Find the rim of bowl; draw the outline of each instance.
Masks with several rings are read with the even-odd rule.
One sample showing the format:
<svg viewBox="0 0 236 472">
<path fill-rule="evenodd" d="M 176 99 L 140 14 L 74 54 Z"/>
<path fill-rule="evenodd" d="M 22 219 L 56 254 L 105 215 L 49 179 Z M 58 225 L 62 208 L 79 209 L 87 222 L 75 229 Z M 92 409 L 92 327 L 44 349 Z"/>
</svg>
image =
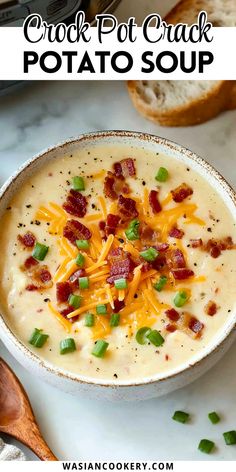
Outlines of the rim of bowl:
<svg viewBox="0 0 236 472">
<path fill-rule="evenodd" d="M 220 348 L 236 328 L 236 311 L 234 317 L 225 331 L 223 329 L 219 339 L 209 343 L 208 347 L 201 351 L 198 358 L 187 361 L 187 365 L 182 364 L 175 368 L 173 372 L 167 373 L 163 372 L 161 376 L 157 377 L 158 374 L 145 377 L 141 380 L 128 381 L 106 380 L 88 377 L 68 371 L 50 363 L 33 352 L 21 341 L 17 337 L 8 325 L 0 312 L 0 327 L 7 337 L 11 344 L 15 346 L 20 353 L 28 358 L 48 373 L 61 378 L 81 384 L 85 384 L 93 386 L 110 387 L 127 387 L 142 386 L 172 379 L 195 367 Z M 66 139 L 41 151 L 28 160 L 22 165 L 18 169 L 3 185 L 0 190 L 0 199 L 1 201 L 7 191 L 17 178 L 35 162 L 47 154 L 58 149 L 62 150 L 71 144 L 112 137 L 137 139 L 137 146 L 139 140 L 148 141 L 162 146 L 171 151 L 172 150 L 180 154 L 192 163 L 195 162 L 204 170 L 210 173 L 213 178 L 226 193 L 236 210 L 236 192 L 221 174 L 208 162 L 186 147 L 176 143 L 173 141 L 159 136 L 141 132 L 121 130 L 107 130 L 105 131 L 98 131 L 80 134 L 79 136 Z M 205 175 L 200 174 L 203 178 Z"/>
</svg>

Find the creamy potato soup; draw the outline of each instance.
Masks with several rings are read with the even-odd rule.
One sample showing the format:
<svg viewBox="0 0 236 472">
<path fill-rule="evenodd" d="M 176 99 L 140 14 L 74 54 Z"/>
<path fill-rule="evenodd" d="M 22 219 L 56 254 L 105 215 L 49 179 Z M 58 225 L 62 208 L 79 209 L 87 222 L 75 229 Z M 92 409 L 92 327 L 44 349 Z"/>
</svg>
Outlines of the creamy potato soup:
<svg viewBox="0 0 236 472">
<path fill-rule="evenodd" d="M 37 355 L 55 365 L 82 376 L 110 380 L 137 380 L 171 371 L 189 361 L 208 345 L 223 327 L 235 306 L 235 222 L 216 191 L 199 175 L 183 163 L 164 155 L 152 153 L 141 148 L 107 145 L 103 147 L 85 148 L 66 156 L 53 160 L 36 172 L 17 192 L 2 218 L 0 241 L 0 295 L 6 321 L 19 339 Z"/>
</svg>

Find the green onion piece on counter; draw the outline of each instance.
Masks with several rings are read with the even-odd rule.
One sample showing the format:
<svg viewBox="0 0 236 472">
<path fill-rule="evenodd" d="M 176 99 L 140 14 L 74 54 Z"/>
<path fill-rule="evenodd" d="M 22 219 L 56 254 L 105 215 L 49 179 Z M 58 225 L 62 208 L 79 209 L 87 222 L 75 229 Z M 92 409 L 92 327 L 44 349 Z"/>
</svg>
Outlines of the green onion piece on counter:
<svg viewBox="0 0 236 472">
<path fill-rule="evenodd" d="M 223 433 L 223 435 L 226 445 L 235 445 L 236 443 L 236 431 L 234 430 L 231 431 Z"/>
<path fill-rule="evenodd" d="M 159 280 L 153 285 L 154 289 L 158 291 L 159 292 L 161 292 L 163 288 L 164 288 L 166 284 L 168 279 L 166 278 L 168 277 L 162 276 L 161 276 Z"/>
<path fill-rule="evenodd" d="M 215 412 L 212 412 L 208 414 L 208 417 L 212 424 L 217 424 L 220 420 L 220 419 L 219 415 Z"/>
<path fill-rule="evenodd" d="M 44 260 L 48 252 L 49 248 L 49 247 L 43 244 L 36 242 L 32 255 L 33 258 L 37 260 L 42 261 Z"/>
<path fill-rule="evenodd" d="M 214 448 L 215 447 L 215 443 L 214 442 L 207 439 L 202 439 L 199 444 L 198 449 L 202 452 L 208 454 L 210 454 Z"/>
<path fill-rule="evenodd" d="M 35 347 L 39 348 L 43 347 L 43 346 L 46 342 L 49 337 L 49 335 L 45 334 L 42 333 L 43 330 L 35 328 L 35 329 L 30 338 L 29 343 Z"/>
<path fill-rule="evenodd" d="M 69 305 L 76 309 L 77 309 L 81 306 L 82 298 L 81 296 L 77 295 L 71 294 L 68 299 L 68 301 Z"/>
<path fill-rule="evenodd" d="M 132 241 L 133 240 L 138 240 L 140 236 L 139 235 L 139 228 L 140 224 L 139 220 L 136 219 L 131 221 L 126 231 L 125 232 L 127 239 Z"/>
<path fill-rule="evenodd" d="M 151 329 L 148 327 L 143 327 L 139 329 L 136 334 L 136 340 L 139 344 L 144 345 L 148 343 L 148 341 L 147 336 L 151 333 Z"/>
<path fill-rule="evenodd" d="M 168 178 L 169 174 L 167 169 L 163 167 L 160 167 L 155 178 L 158 182 L 166 182 Z"/>
<path fill-rule="evenodd" d="M 184 291 L 179 291 L 175 296 L 173 301 L 176 307 L 182 307 L 188 300 L 188 294 Z"/>
<path fill-rule="evenodd" d="M 76 240 L 76 244 L 78 248 L 78 249 L 85 250 L 89 249 L 89 241 L 87 240 Z"/>
<path fill-rule="evenodd" d="M 120 290 L 127 289 L 128 286 L 127 281 L 125 278 L 123 278 L 115 280 L 114 284 L 116 289 Z"/>
<path fill-rule="evenodd" d="M 140 255 L 145 261 L 149 262 L 153 262 L 156 259 L 159 254 L 157 250 L 154 248 L 151 247 L 146 250 L 141 252 L 140 251 Z"/>
<path fill-rule="evenodd" d="M 96 306 L 96 310 L 97 314 L 103 315 L 107 314 L 107 308 L 105 304 L 100 304 Z"/>
<path fill-rule="evenodd" d="M 119 325 L 120 319 L 120 315 L 117 313 L 113 313 L 111 316 L 110 322 L 110 326 L 113 327 L 117 327 Z"/>
<path fill-rule="evenodd" d="M 65 354 L 74 352 L 76 349 L 76 347 L 75 342 L 73 338 L 68 338 L 66 339 L 61 341 L 60 344 L 60 354 L 63 355 Z"/>
<path fill-rule="evenodd" d="M 185 423 L 186 423 L 189 418 L 190 415 L 188 413 L 181 411 L 175 411 L 174 415 L 173 415 L 172 419 L 176 421 L 184 424 Z"/>
<path fill-rule="evenodd" d="M 80 252 L 75 260 L 75 262 L 79 267 L 83 268 L 84 267 L 85 259 L 85 258 Z"/>
<path fill-rule="evenodd" d="M 163 345 L 165 341 L 165 340 L 160 333 L 156 330 L 152 330 L 147 336 L 147 338 L 154 346 L 159 347 Z"/>
<path fill-rule="evenodd" d="M 79 288 L 83 290 L 84 289 L 88 289 L 89 287 L 89 281 L 88 277 L 79 277 Z"/>
<path fill-rule="evenodd" d="M 73 189 L 77 191 L 84 191 L 85 189 L 85 185 L 84 180 L 83 178 L 79 176 L 74 176 L 76 177 L 73 177 L 72 181 Z"/>
<path fill-rule="evenodd" d="M 96 357 L 100 358 L 104 357 L 104 356 L 109 345 L 110 344 L 103 340 L 98 340 L 95 344 L 94 349 L 93 347 L 92 355 L 96 356 Z"/>
<path fill-rule="evenodd" d="M 85 326 L 88 327 L 93 327 L 95 323 L 94 315 L 91 313 L 87 313 L 85 316 Z"/>
</svg>

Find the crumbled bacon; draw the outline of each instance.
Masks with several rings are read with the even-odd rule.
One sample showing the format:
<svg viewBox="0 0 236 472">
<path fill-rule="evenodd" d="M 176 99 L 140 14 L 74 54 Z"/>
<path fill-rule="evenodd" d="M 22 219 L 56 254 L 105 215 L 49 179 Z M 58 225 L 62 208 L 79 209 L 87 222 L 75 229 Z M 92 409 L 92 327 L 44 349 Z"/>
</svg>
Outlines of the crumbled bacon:
<svg viewBox="0 0 236 472">
<path fill-rule="evenodd" d="M 67 197 L 66 201 L 63 205 L 64 210 L 68 213 L 74 216 L 76 216 L 81 218 L 85 216 L 86 215 L 87 207 L 87 199 L 78 191 L 71 189 Z"/>
<path fill-rule="evenodd" d="M 217 312 L 217 306 L 215 302 L 211 300 L 206 304 L 206 306 L 204 308 L 205 313 L 210 316 L 214 316 Z"/>
<path fill-rule="evenodd" d="M 192 248 L 197 248 L 202 247 L 203 243 L 202 239 L 200 238 L 196 239 L 192 239 L 190 240 L 190 244 Z"/>
<path fill-rule="evenodd" d="M 70 322 L 73 323 L 77 321 L 78 321 L 79 317 L 80 316 L 78 316 L 71 318 L 67 318 L 68 315 L 74 311 L 74 308 L 72 307 L 68 307 L 60 311 L 60 314 Z"/>
<path fill-rule="evenodd" d="M 137 217 L 139 213 L 138 212 L 136 207 L 136 203 L 133 199 L 129 198 L 126 198 L 121 195 L 119 195 L 118 200 L 118 212 L 121 218 L 123 223 L 131 220 Z"/>
<path fill-rule="evenodd" d="M 26 290 L 32 292 L 30 291 L 35 291 L 39 290 L 39 287 L 33 284 L 29 284 L 26 286 Z"/>
<path fill-rule="evenodd" d="M 36 238 L 33 233 L 29 232 L 27 232 L 27 233 L 22 236 L 23 235 L 18 235 L 18 241 L 26 248 L 32 248 L 34 245 L 36 241 Z"/>
<path fill-rule="evenodd" d="M 198 318 L 192 317 L 191 317 L 189 322 L 189 326 L 188 326 L 190 330 L 194 332 L 195 334 L 200 335 L 200 334 L 204 327 L 204 324 L 197 319 Z"/>
<path fill-rule="evenodd" d="M 169 248 L 169 244 L 167 243 L 159 243 L 154 247 L 156 248 L 158 252 L 166 252 Z"/>
<path fill-rule="evenodd" d="M 125 178 L 130 176 L 132 177 L 136 175 L 136 171 L 135 167 L 134 160 L 130 158 L 128 158 L 121 160 L 121 161 L 114 164 L 113 167 L 115 175 L 120 178 L 123 177 Z"/>
<path fill-rule="evenodd" d="M 122 193 L 126 193 L 124 194 L 130 193 L 130 188 L 128 184 L 125 181 L 123 176 L 118 176 L 109 171 L 108 171 L 104 181 L 104 192 L 105 196 L 113 200 L 117 199 L 119 194 Z"/>
<path fill-rule="evenodd" d="M 180 317 L 179 313 L 173 308 L 166 310 L 165 312 L 168 318 L 172 321 L 178 321 Z"/>
<path fill-rule="evenodd" d="M 174 227 L 173 226 L 169 232 L 169 236 L 173 238 L 180 239 L 184 236 L 184 231 L 180 229 L 175 226 Z"/>
<path fill-rule="evenodd" d="M 193 276 L 194 276 L 194 272 L 190 269 L 184 268 L 180 268 L 178 269 L 172 269 L 172 271 L 171 271 L 173 275 L 176 280 L 184 280 L 189 278 Z"/>
<path fill-rule="evenodd" d="M 150 244 L 155 243 L 155 242 L 157 238 L 157 233 L 149 226 L 145 223 L 142 223 L 140 229 L 140 238 L 142 243 L 145 244 L 147 244 L 146 243 L 150 245 Z"/>
<path fill-rule="evenodd" d="M 183 252 L 179 249 L 175 249 L 171 251 L 170 252 L 168 261 L 170 269 L 171 268 L 177 269 L 181 268 L 185 268 L 186 267 L 186 263 L 185 258 Z"/>
<path fill-rule="evenodd" d="M 222 251 L 227 250 L 233 249 L 235 246 L 231 237 L 230 236 L 219 240 L 215 239 L 211 239 L 204 245 L 204 249 L 214 258 L 218 258 L 220 256 Z"/>
<path fill-rule="evenodd" d="M 162 209 L 161 205 L 159 201 L 158 196 L 159 192 L 155 190 L 151 190 L 149 194 L 149 202 L 152 209 L 153 213 L 159 213 Z"/>
<path fill-rule="evenodd" d="M 193 193 L 193 192 L 192 188 L 185 183 L 182 183 L 180 186 L 173 190 L 171 192 L 173 200 L 177 203 L 180 203 L 188 197 L 192 195 Z"/>
<path fill-rule="evenodd" d="M 187 334 L 191 335 L 192 337 L 197 338 L 201 336 L 203 328 L 204 328 L 204 324 L 201 322 L 195 317 L 189 313 L 185 312 L 184 311 L 181 315 L 178 325 L 180 328 L 187 332 Z"/>
<path fill-rule="evenodd" d="M 68 220 L 64 228 L 63 233 L 64 237 L 68 239 L 72 244 L 76 245 L 76 240 L 86 240 L 90 239 L 92 235 L 89 229 L 77 220 Z"/>
<path fill-rule="evenodd" d="M 123 301 L 121 301 L 117 299 L 115 300 L 114 301 L 114 311 L 115 313 L 119 313 L 124 307 L 125 306 L 125 302 Z"/>
<path fill-rule="evenodd" d="M 166 324 L 166 330 L 171 333 L 175 332 L 177 329 L 177 327 L 176 326 L 172 324 L 168 324 L 167 326 Z"/>
<path fill-rule="evenodd" d="M 24 269 L 29 270 L 33 267 L 34 267 L 39 264 L 39 262 L 31 256 L 27 258 L 24 263 Z"/>
<path fill-rule="evenodd" d="M 38 289 L 36 290 L 44 290 L 52 287 L 53 283 L 52 282 L 52 278 L 47 265 L 41 265 L 31 257 L 26 260 L 22 269 L 22 270 L 26 271 L 27 274 L 31 281 L 28 285 L 27 284 L 26 290 L 31 291 Z"/>
<path fill-rule="evenodd" d="M 99 226 L 100 230 L 104 233 L 103 236 L 105 238 L 111 234 L 113 234 L 114 236 L 117 227 L 120 221 L 120 217 L 117 215 L 111 214 L 109 214 L 108 213 L 106 222 L 99 222 L 105 224 L 99 224 Z"/>
<path fill-rule="evenodd" d="M 117 248 L 109 252 L 108 259 L 110 263 L 110 274 L 106 281 L 110 284 L 113 284 L 116 279 L 123 278 L 129 279 L 134 269 L 135 265 L 129 253 L 125 252 L 120 248 Z"/>
<path fill-rule="evenodd" d="M 69 300 L 68 299 L 72 292 L 72 290 L 71 286 L 69 282 L 60 282 L 56 284 L 56 295 L 57 301 L 59 304 L 61 303 L 65 303 Z"/>
<path fill-rule="evenodd" d="M 99 227 L 100 231 L 105 231 L 106 226 L 106 222 L 104 221 L 100 221 L 99 223 Z"/>
<path fill-rule="evenodd" d="M 74 289 L 78 288 L 78 279 L 85 276 L 85 270 L 83 269 L 78 269 L 70 276 L 69 281 L 71 288 Z"/>
<path fill-rule="evenodd" d="M 43 267 L 39 273 L 39 277 L 42 283 L 45 284 L 46 284 L 46 283 L 51 281 L 52 277 L 50 273 L 47 269 L 44 268 Z"/>
<path fill-rule="evenodd" d="M 152 268 L 158 271 L 164 267 L 165 267 L 167 262 L 166 257 L 164 254 L 159 254 L 155 260 L 151 263 Z"/>
</svg>

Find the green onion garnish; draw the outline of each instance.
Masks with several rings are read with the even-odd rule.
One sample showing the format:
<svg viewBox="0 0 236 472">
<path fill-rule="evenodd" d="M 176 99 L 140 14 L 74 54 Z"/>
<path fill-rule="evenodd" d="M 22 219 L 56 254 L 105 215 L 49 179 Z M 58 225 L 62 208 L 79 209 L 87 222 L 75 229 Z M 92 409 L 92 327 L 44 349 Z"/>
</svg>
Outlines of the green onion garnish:
<svg viewBox="0 0 236 472">
<path fill-rule="evenodd" d="M 154 248 L 151 247 L 146 250 L 141 252 L 140 251 L 140 256 L 145 260 L 149 262 L 153 262 L 157 257 L 159 255 L 158 251 Z"/>
<path fill-rule="evenodd" d="M 34 259 L 41 261 L 43 261 L 48 253 L 49 247 L 43 244 L 37 242 L 35 245 L 32 255 Z"/>
<path fill-rule="evenodd" d="M 139 228 L 140 224 L 139 220 L 136 219 L 131 221 L 126 231 L 125 232 L 126 236 L 128 240 L 138 240 L 139 238 Z"/>
<path fill-rule="evenodd" d="M 128 286 L 127 281 L 125 278 L 123 278 L 115 280 L 114 284 L 116 289 L 120 290 L 127 289 Z"/>
<path fill-rule="evenodd" d="M 35 328 L 35 329 L 30 338 L 29 343 L 35 347 L 39 348 L 43 347 L 43 346 L 47 340 L 49 336 L 50 335 L 44 334 L 41 332 L 44 330 Z"/>
<path fill-rule="evenodd" d="M 166 181 L 168 178 L 169 174 L 167 169 L 163 167 L 160 167 L 155 178 L 158 182 L 166 182 Z"/>
<path fill-rule="evenodd" d="M 208 414 L 208 417 L 212 424 L 217 424 L 220 420 L 220 419 L 219 415 L 215 412 L 212 412 Z"/>
<path fill-rule="evenodd" d="M 60 354 L 62 355 L 73 352 L 77 349 L 76 348 L 75 342 L 73 338 L 68 338 L 66 339 L 61 341 L 60 344 Z"/>
<path fill-rule="evenodd" d="M 93 327 L 95 323 L 94 315 L 91 313 L 87 313 L 85 316 L 85 326 L 88 327 Z"/>
<path fill-rule="evenodd" d="M 161 292 L 163 288 L 164 288 L 166 284 L 168 279 L 167 278 L 166 276 L 161 276 L 157 283 L 156 282 L 153 286 L 156 291 Z"/>
<path fill-rule="evenodd" d="M 79 288 L 83 290 L 84 289 L 88 289 L 89 287 L 89 278 L 87 277 L 79 277 Z"/>
<path fill-rule="evenodd" d="M 92 355 L 97 356 L 95 357 L 102 358 L 104 356 L 109 345 L 110 344 L 103 340 L 98 340 L 95 344 L 94 349 L 93 347 Z"/>
<path fill-rule="evenodd" d="M 69 305 L 76 309 L 77 309 L 81 306 L 82 298 L 81 296 L 77 295 L 71 294 L 69 297 L 68 301 Z"/>
<path fill-rule="evenodd" d="M 78 266 L 82 268 L 84 266 L 85 260 L 85 258 L 80 252 L 75 260 L 75 262 Z"/>
<path fill-rule="evenodd" d="M 96 310 L 97 314 L 103 315 L 107 314 L 107 308 L 105 304 L 100 304 L 96 306 Z"/>
<path fill-rule="evenodd" d="M 113 313 L 111 316 L 110 322 L 110 326 L 113 327 L 117 327 L 119 325 L 120 319 L 120 315 L 117 313 Z"/>
<path fill-rule="evenodd" d="M 214 447 L 215 447 L 215 443 L 214 442 L 207 439 L 202 439 L 199 444 L 198 449 L 202 452 L 207 454 L 211 453 Z"/>
<path fill-rule="evenodd" d="M 236 431 L 234 430 L 231 431 L 223 433 L 223 435 L 226 445 L 235 445 L 236 443 Z"/>
<path fill-rule="evenodd" d="M 164 344 L 165 340 L 160 333 L 156 330 L 152 330 L 148 335 L 147 333 L 147 338 L 154 346 L 159 347 Z"/>
<path fill-rule="evenodd" d="M 188 413 L 181 411 L 175 411 L 174 415 L 173 415 L 172 419 L 176 421 L 184 424 L 185 423 L 186 423 L 189 418 L 190 415 Z"/>
<path fill-rule="evenodd" d="M 76 240 L 76 244 L 79 250 L 80 249 L 85 250 L 89 249 L 89 241 L 87 240 Z"/>
<path fill-rule="evenodd" d="M 176 307 L 182 307 L 188 300 L 188 294 L 184 291 L 179 291 L 175 296 L 173 301 Z"/>
<path fill-rule="evenodd" d="M 72 181 L 73 189 L 77 191 L 84 191 L 85 189 L 85 185 L 84 180 L 83 178 L 79 176 L 74 176 L 76 177 L 73 177 Z"/>
<path fill-rule="evenodd" d="M 148 327 L 143 327 L 139 329 L 136 334 L 136 340 L 139 344 L 143 345 L 148 343 L 148 341 L 147 336 L 151 333 L 151 329 Z"/>
</svg>

